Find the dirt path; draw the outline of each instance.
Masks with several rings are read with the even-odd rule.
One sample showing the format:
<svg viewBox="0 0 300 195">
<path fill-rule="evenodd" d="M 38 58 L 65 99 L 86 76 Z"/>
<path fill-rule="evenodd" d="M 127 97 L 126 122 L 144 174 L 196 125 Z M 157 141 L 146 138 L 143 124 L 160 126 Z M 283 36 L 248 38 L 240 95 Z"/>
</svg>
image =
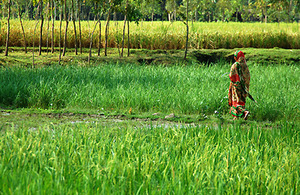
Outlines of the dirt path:
<svg viewBox="0 0 300 195">
<path fill-rule="evenodd" d="M 130 126 L 148 128 L 161 128 L 178 127 L 176 128 L 185 127 L 196 126 L 211 125 L 217 128 L 219 123 L 219 122 L 212 119 L 206 116 L 206 120 L 200 120 L 198 119 L 186 121 L 187 117 L 180 117 L 173 114 L 170 114 L 166 116 L 157 116 L 160 114 L 156 114 L 149 117 L 144 117 L 120 115 L 89 114 L 83 113 L 56 113 L 52 112 L 46 113 L 28 112 L 24 112 L 6 111 L 2 110 L 0 113 L 0 130 L 9 129 L 13 127 L 15 128 L 36 129 L 42 126 L 49 125 L 67 125 L 94 124 L 96 123 L 106 127 L 115 127 Z"/>
</svg>

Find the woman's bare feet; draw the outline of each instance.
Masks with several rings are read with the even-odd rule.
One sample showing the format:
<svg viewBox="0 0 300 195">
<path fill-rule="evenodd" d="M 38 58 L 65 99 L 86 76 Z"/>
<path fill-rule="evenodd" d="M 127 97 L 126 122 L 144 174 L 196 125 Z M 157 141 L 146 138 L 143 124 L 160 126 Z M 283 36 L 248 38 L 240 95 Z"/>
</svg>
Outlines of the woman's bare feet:
<svg viewBox="0 0 300 195">
<path fill-rule="evenodd" d="M 250 113 L 249 111 L 245 111 L 244 114 L 244 120 L 247 120 Z"/>
</svg>

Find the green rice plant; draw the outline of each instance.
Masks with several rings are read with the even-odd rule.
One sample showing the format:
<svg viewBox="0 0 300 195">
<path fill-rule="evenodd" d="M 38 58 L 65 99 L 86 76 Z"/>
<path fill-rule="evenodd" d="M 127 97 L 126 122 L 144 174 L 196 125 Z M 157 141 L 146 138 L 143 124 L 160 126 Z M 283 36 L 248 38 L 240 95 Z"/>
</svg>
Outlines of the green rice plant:
<svg viewBox="0 0 300 195">
<path fill-rule="evenodd" d="M 256 125 L 246 126 L 240 124 L 219 126 L 157 126 L 153 124 L 137 127 L 115 125 L 111 127 L 104 126 L 100 123 L 90 123 L 55 125 L 51 124 L 32 129 L 26 126 L 12 127 L 0 136 L 0 192 L 4 194 L 48 193 L 59 194 L 73 194 L 77 193 L 86 194 L 172 194 L 266 194 L 298 194 L 300 185 L 299 180 L 300 174 L 299 170 L 300 162 L 298 157 L 299 151 L 299 125 L 292 123 L 283 122 L 272 128 L 266 129 Z"/>
<path fill-rule="evenodd" d="M 299 103 L 293 99 L 296 98 L 299 98 L 300 93 L 296 92 L 299 87 L 297 83 L 298 83 L 298 79 L 294 77 L 290 77 L 289 75 L 298 75 L 300 70 L 296 67 L 292 66 L 290 70 L 288 70 L 278 66 L 279 67 L 268 67 L 260 70 L 268 72 L 269 77 L 264 76 L 260 77 L 252 76 L 252 83 L 254 84 L 253 88 L 259 88 L 261 92 L 257 94 L 257 98 L 262 102 L 257 106 L 252 107 L 253 111 L 256 112 L 260 109 L 262 119 L 281 117 L 288 115 L 293 116 L 297 116 L 299 113 Z M 285 106 L 289 109 L 289 114 L 280 110 Z M 272 84 L 272 88 L 278 90 L 270 90 L 266 83 Z M 286 94 L 293 93 L 293 97 L 295 98 L 290 98 L 292 97 Z M 258 66 L 259 70 L 262 67 Z"/>
<path fill-rule="evenodd" d="M 230 70 L 230 65 L 226 66 L 221 63 L 212 66 L 196 65 L 163 67 L 165 66 L 139 66 L 127 64 L 106 64 L 89 67 L 68 66 L 64 67 L 55 66 L 36 69 L 13 68 L 0 70 L 0 104 L 11 107 L 29 107 L 49 109 L 51 108 L 58 109 L 64 108 L 69 109 L 75 108 L 80 109 L 102 109 L 108 111 L 113 110 L 120 113 L 127 112 L 131 107 L 136 113 L 151 112 L 190 114 L 211 114 L 216 111 L 222 114 L 228 113 L 227 92 L 228 94 L 229 79 L 226 73 Z M 265 66 L 254 64 L 249 64 L 251 75 L 250 91 L 258 102 L 257 105 L 248 98 L 246 106 L 251 112 L 252 118 L 256 120 L 278 120 L 287 119 L 291 120 L 299 119 L 299 95 L 298 79 L 300 75 L 299 67 L 291 65 Z"/>
</svg>

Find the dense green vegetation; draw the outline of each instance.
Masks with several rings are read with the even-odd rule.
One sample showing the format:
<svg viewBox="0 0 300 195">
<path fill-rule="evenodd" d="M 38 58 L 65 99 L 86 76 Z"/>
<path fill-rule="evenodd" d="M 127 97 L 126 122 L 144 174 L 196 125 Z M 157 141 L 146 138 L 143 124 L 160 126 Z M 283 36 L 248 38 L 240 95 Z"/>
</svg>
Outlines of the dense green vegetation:
<svg viewBox="0 0 300 195">
<path fill-rule="evenodd" d="M 61 59 L 61 66 L 56 53 L 47 55 L 35 56 L 35 66 L 32 65 L 32 53 L 24 54 L 21 48 L 13 48 L 9 56 L 0 56 L 0 194 L 182 194 L 299 194 L 300 190 L 299 152 L 300 138 L 299 107 L 300 103 L 299 82 L 300 75 L 299 64 L 299 50 L 244 48 L 251 75 L 250 92 L 258 102 L 257 105 L 248 98 L 246 106 L 252 112 L 247 122 L 243 120 L 234 121 L 228 112 L 227 93 L 229 84 L 228 73 L 230 69 L 233 50 L 191 50 L 186 61 L 182 61 L 183 51 L 169 50 L 132 50 L 130 57 L 119 58 L 117 49 L 110 49 L 109 57 L 98 57 L 94 55 L 88 64 L 86 54 L 76 55 L 69 53 Z"/>
<path fill-rule="evenodd" d="M 107 111 L 113 110 L 119 113 L 127 112 L 131 108 L 135 113 L 152 112 L 191 114 L 211 114 L 215 112 L 226 113 L 228 108 L 226 98 L 229 84 L 228 75 L 230 65 L 221 64 L 208 67 L 204 65 L 170 66 L 141 66 L 119 63 L 121 64 L 106 64 L 87 67 L 73 66 L 54 66 L 35 69 L 26 69 L 18 67 L 0 69 L 0 102 L 3 106 L 15 108 L 24 107 L 50 109 L 95 109 Z M 247 105 L 252 112 L 252 118 L 256 120 L 276 120 L 283 119 L 293 120 L 299 117 L 300 96 L 298 87 L 300 74 L 299 67 L 291 65 L 263 66 L 256 64 L 249 64 L 251 75 L 251 92 L 259 103 L 255 104 L 249 100 Z"/>
<path fill-rule="evenodd" d="M 299 132 L 299 126 L 293 123 L 283 122 L 276 125 L 276 127 L 265 128 L 255 125 L 234 125 L 212 126 L 200 125 L 161 126 L 149 125 L 136 127 L 117 124 L 109 128 L 101 123 L 84 123 L 57 125 L 51 124 L 33 128 L 11 124 L 11 128 L 1 133 L 0 142 L 0 193 L 7 194 L 74 194 L 78 193 L 91 194 L 209 194 L 298 194 L 300 189 Z"/>
<path fill-rule="evenodd" d="M 51 17 L 58 19 L 60 12 L 65 16 L 65 11 L 69 14 L 74 14 L 76 20 L 93 20 L 96 18 L 106 19 L 110 8 L 114 9 L 110 13 L 111 18 L 119 20 L 123 20 L 127 10 L 131 10 L 126 19 L 137 20 L 171 21 L 184 19 L 183 15 L 188 2 L 189 19 L 195 21 L 202 21 L 206 22 L 217 21 L 238 21 L 251 22 L 255 21 L 270 22 L 291 22 L 299 20 L 299 1 L 295 0 L 284 0 L 280 1 L 274 0 L 201 0 L 71 0 L 34 0 L 8 0 L 0 2 L 0 18 L 5 18 L 8 14 L 8 7 L 9 1 L 11 6 L 11 13 L 12 17 L 18 17 L 19 7 L 22 18 L 29 19 L 34 19 L 43 15 L 44 19 Z M 64 10 L 65 5 L 67 9 Z"/>
</svg>

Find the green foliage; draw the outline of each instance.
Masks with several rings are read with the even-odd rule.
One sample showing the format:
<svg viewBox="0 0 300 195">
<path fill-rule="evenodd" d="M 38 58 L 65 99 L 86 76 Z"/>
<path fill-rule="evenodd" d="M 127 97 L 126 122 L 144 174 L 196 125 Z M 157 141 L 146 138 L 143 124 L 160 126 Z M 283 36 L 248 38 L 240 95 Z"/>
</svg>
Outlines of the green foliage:
<svg viewBox="0 0 300 195">
<path fill-rule="evenodd" d="M 209 22 L 218 20 L 219 21 L 223 21 L 232 19 L 232 21 L 236 21 L 235 19 L 230 17 L 237 11 L 242 14 L 243 21 L 256 21 L 258 20 L 263 21 L 264 16 L 267 16 L 267 22 L 296 22 L 299 18 L 299 1 L 293 1 L 287 0 L 283 1 L 271 0 L 264 1 L 260 0 L 251 1 L 245 0 L 220 0 L 216 1 L 208 0 L 189 0 L 190 4 L 190 16 L 193 20 Z M 181 18 L 176 14 L 182 1 L 168 0 L 129 0 L 130 4 L 134 4 L 133 8 L 137 10 L 142 14 L 140 18 L 145 18 L 157 20 L 167 20 L 166 14 L 172 15 L 173 20 L 177 20 Z M 86 1 L 79 0 L 85 4 L 84 5 L 85 9 L 81 9 L 81 13 L 77 13 L 86 19 L 92 13 L 91 19 L 95 16 L 100 15 L 109 7 L 112 6 L 112 9 L 124 16 L 124 12 L 118 8 L 126 0 L 84 0 Z M 22 12 L 28 12 L 25 14 L 30 19 L 34 19 L 39 4 L 39 0 L 26 1 L 24 0 L 15 0 L 12 4 L 12 16 L 16 15 L 17 10 L 16 7 L 18 3 L 22 8 Z M 0 13 L 3 18 L 6 14 L 7 4 L 8 0 L 0 1 L 1 8 L 4 9 Z M 60 10 L 63 5 L 64 0 L 54 0 L 57 4 L 56 11 Z M 43 0 L 45 7 L 49 1 Z M 67 1 L 67 6 L 70 7 L 71 1 Z M 80 2 L 78 0 L 74 0 L 75 4 Z"/>
<path fill-rule="evenodd" d="M 30 69 L 12 68 L 8 70 L 0 69 L 0 104 L 12 107 L 22 107 L 51 109 L 72 108 L 113 110 L 119 113 L 127 112 L 131 107 L 136 113 L 151 112 L 174 113 L 185 114 L 208 115 L 217 111 L 222 114 L 228 113 L 227 97 L 229 82 L 228 76 L 223 74 L 229 71 L 230 65 L 225 66 L 221 64 L 208 67 L 203 65 L 177 66 L 166 67 L 160 66 L 140 66 L 125 64 L 112 64 L 98 65 L 89 68 L 76 66 L 60 67 L 55 66 L 38 69 Z M 252 119 L 263 121 L 268 120 L 272 121 L 286 119 L 290 120 L 299 119 L 299 106 L 300 94 L 297 88 L 300 72 L 298 66 L 261 66 L 249 63 L 251 76 L 250 92 L 258 102 L 257 105 L 248 99 L 247 107 L 251 112 Z"/>
<path fill-rule="evenodd" d="M 299 126 L 293 123 L 279 123 L 277 127 L 265 128 L 255 125 L 247 126 L 238 124 L 234 125 L 214 126 L 170 126 L 166 125 L 158 126 L 151 124 L 147 126 L 114 125 L 113 127 L 108 127 L 100 123 L 72 123 L 61 125 L 50 124 L 34 128 L 10 124 L 11 128 L 2 133 L 0 139 L 0 193 L 7 194 L 43 194 L 47 193 L 58 194 L 182 194 L 299 194 L 299 138 Z"/>
<path fill-rule="evenodd" d="M 128 21 L 132 22 L 133 21 L 137 23 L 137 25 L 139 21 L 142 17 L 142 15 L 140 11 L 137 7 L 136 3 L 132 3 L 128 4 L 126 11 L 127 13 L 127 17 Z"/>
</svg>

